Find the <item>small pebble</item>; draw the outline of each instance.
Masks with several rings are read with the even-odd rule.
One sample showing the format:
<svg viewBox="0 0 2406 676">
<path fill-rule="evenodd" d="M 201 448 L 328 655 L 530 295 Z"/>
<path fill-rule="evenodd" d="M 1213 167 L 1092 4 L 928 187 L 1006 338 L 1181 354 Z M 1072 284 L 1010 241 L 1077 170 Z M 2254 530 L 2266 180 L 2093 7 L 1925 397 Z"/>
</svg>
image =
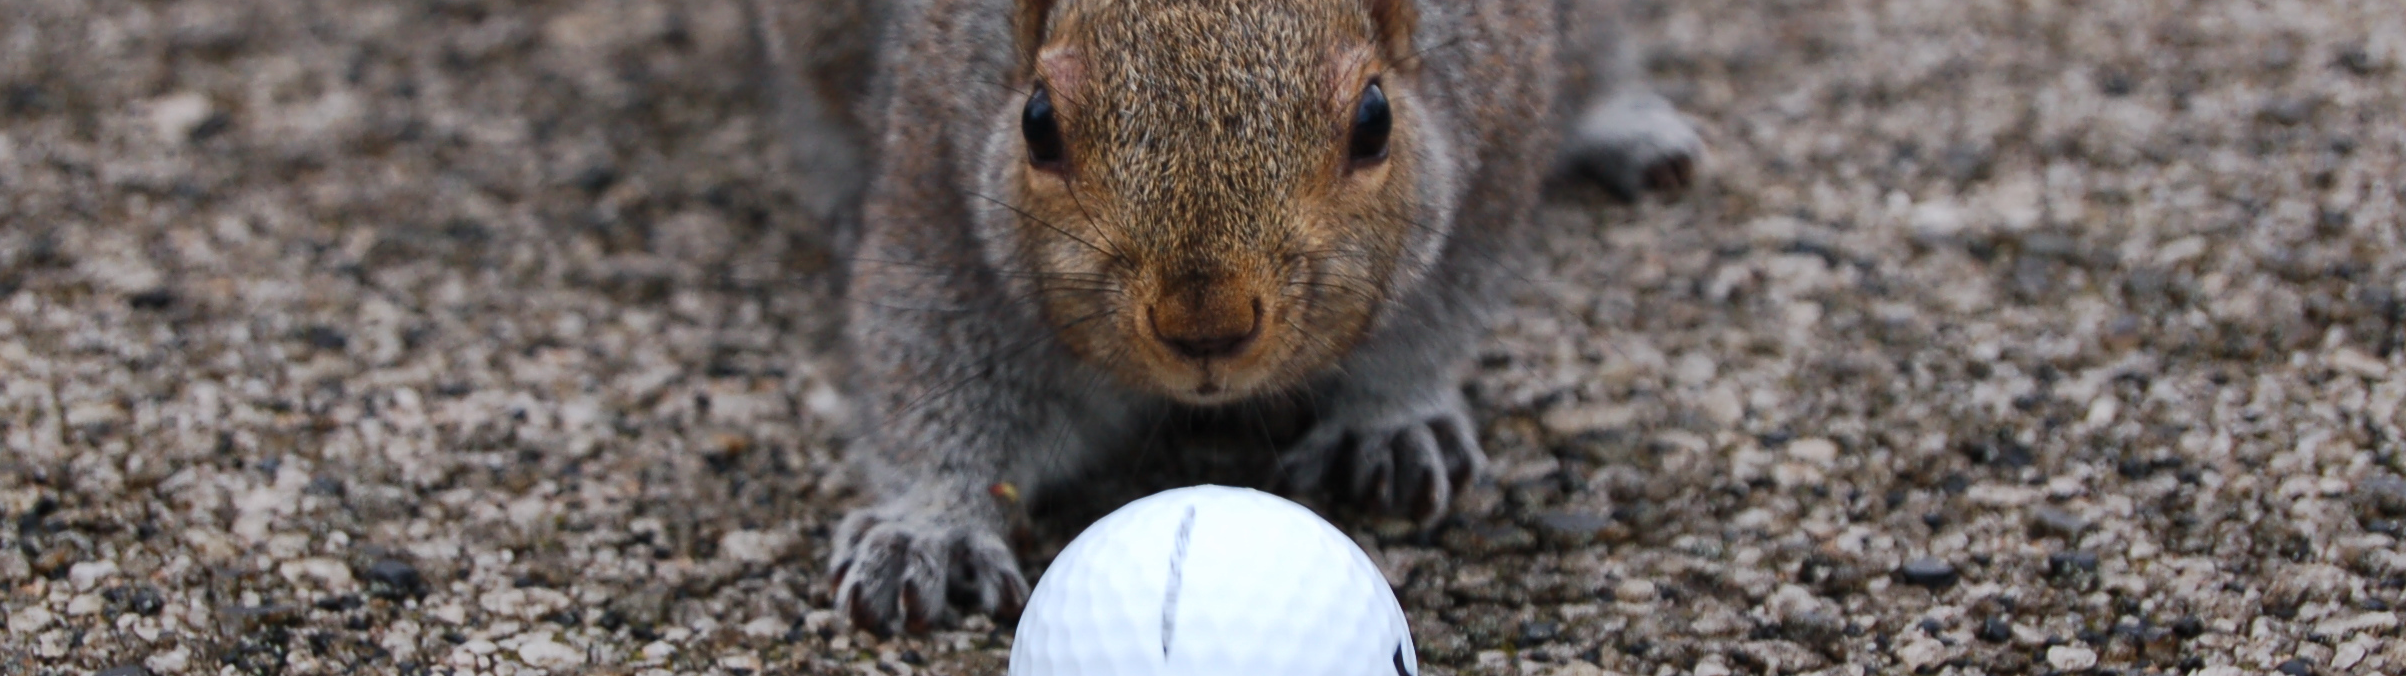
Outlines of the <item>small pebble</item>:
<svg viewBox="0 0 2406 676">
<path fill-rule="evenodd" d="M 390 600 L 421 597 L 427 592 L 426 583 L 418 570 L 409 563 L 394 559 L 380 559 L 371 564 L 365 575 L 371 595 Z"/>
<path fill-rule="evenodd" d="M 339 351 L 345 349 L 348 345 L 348 337 L 341 330 L 325 326 L 313 326 L 303 331 L 303 338 L 316 348 L 333 351 Z"/>
<path fill-rule="evenodd" d="M 1834 466 L 1840 450 L 1836 442 L 1823 438 L 1807 438 L 1791 442 L 1786 449 L 1787 454 L 1796 460 L 1810 463 L 1826 469 Z"/>
<path fill-rule="evenodd" d="M 1560 626 L 1556 623 L 1551 622 L 1530 621 L 1521 623 L 1519 634 L 1519 645 L 1524 648 L 1541 644 L 1554 640 L 1560 633 Z"/>
<path fill-rule="evenodd" d="M 1650 581 L 1638 579 L 1631 579 L 1622 581 L 1614 587 L 1614 595 L 1615 599 L 1625 603 L 1645 603 L 1654 600 L 1658 594 L 1656 586 Z"/>
<path fill-rule="evenodd" d="M 2335 670 L 2346 670 L 2352 668 L 2367 656 L 2368 650 L 2364 644 L 2357 642 L 2351 642 L 2340 645 L 2334 652 L 2330 666 Z"/>
<path fill-rule="evenodd" d="M 1977 634 L 1981 640 L 1993 643 L 2004 643 L 2012 638 L 2011 624 L 2002 617 L 1991 617 L 1984 620 Z"/>
<path fill-rule="evenodd" d="M 2406 480 L 2393 475 L 2382 474 L 2357 482 L 2353 497 L 2361 512 L 2367 516 L 2406 517 Z"/>
<path fill-rule="evenodd" d="M 1587 512 L 1560 510 L 1552 510 L 1537 514 L 1533 520 L 1536 531 L 1546 542 L 1565 547 L 1576 547 L 1591 543 L 1612 524 L 1612 520 L 1603 516 Z"/>
<path fill-rule="evenodd" d="M 120 569 L 114 561 L 98 561 L 72 564 L 69 571 L 69 579 L 77 589 L 91 589 L 101 580 L 116 576 Z"/>
<path fill-rule="evenodd" d="M 1940 559 L 1924 557 L 1907 562 L 1899 570 L 1900 577 L 1907 583 L 1935 589 L 1953 585 L 1958 579 L 1958 571 L 1953 565 Z"/>
<path fill-rule="evenodd" d="M 2094 574 L 2099 564 L 2097 555 L 2087 551 L 2076 550 L 2074 551 L 2061 551 L 2050 554 L 2048 560 L 2049 575 L 2053 577 L 2064 577 L 2082 574 Z"/>
<path fill-rule="evenodd" d="M 2040 507 L 2032 512 L 2031 519 L 2032 527 L 2041 534 L 2062 537 L 2069 539 L 2077 537 L 2092 525 L 2085 520 L 2069 512 L 2051 507 Z"/>
<path fill-rule="evenodd" d="M 2294 97 L 2277 97 L 2265 103 L 2260 110 L 2260 117 L 2265 120 L 2286 126 L 2292 126 L 2300 124 L 2311 118 L 2314 108 L 2312 101 Z"/>
<path fill-rule="evenodd" d="M 2049 648 L 2046 652 L 2046 659 L 2049 665 L 2058 670 L 2069 672 L 2086 671 L 2095 667 L 2098 662 L 2098 655 L 2094 650 L 2084 645 L 2060 645 Z"/>
<path fill-rule="evenodd" d="M 158 590 L 152 586 L 135 587 L 127 599 L 128 609 L 139 615 L 146 616 L 156 616 L 163 610 L 165 603 Z"/>
<path fill-rule="evenodd" d="M 128 304 L 132 309 L 151 311 L 163 310 L 173 305 L 176 298 L 171 290 L 162 288 L 133 294 L 127 298 Z"/>
<path fill-rule="evenodd" d="M 2290 676 L 2312 676 L 2315 672 L 2310 663 L 2302 658 L 2293 658 L 2282 663 L 2275 669 L 2281 673 Z"/>
</svg>

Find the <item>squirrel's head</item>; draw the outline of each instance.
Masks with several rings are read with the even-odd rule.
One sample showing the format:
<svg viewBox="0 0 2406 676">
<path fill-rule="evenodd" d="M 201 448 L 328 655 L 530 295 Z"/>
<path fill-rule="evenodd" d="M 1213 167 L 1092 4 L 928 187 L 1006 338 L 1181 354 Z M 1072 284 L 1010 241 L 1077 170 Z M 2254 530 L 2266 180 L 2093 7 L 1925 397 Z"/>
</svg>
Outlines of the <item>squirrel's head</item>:
<svg viewBox="0 0 2406 676">
<path fill-rule="evenodd" d="M 990 219 L 1015 284 L 1024 284 L 1057 334 L 1077 353 L 1131 383 L 1190 403 L 1214 404 L 1293 386 L 1341 358 L 1430 267 L 1452 213 L 1450 145 L 1415 76 L 1411 0 L 1022 0 L 1018 32 L 1024 65 L 1007 132 L 1000 125 L 987 151 Z"/>
</svg>

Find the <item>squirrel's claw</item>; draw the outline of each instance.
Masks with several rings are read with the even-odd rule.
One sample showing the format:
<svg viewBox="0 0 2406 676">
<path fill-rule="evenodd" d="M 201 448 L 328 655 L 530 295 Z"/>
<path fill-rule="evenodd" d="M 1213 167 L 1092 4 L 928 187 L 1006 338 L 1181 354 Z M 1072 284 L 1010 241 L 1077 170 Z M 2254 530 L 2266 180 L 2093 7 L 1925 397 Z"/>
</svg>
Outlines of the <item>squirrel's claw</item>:
<svg viewBox="0 0 2406 676">
<path fill-rule="evenodd" d="M 1281 457 L 1279 490 L 1294 493 L 1323 489 L 1335 497 L 1378 512 L 1406 516 L 1426 526 L 1432 525 L 1446 513 L 1453 496 L 1484 472 L 1486 461 L 1464 403 L 1455 396 L 1364 420 L 1344 415 L 1320 423 Z"/>
<path fill-rule="evenodd" d="M 948 591 L 960 587 L 973 610 L 1006 619 L 1016 618 L 1029 592 L 1011 549 L 997 535 L 970 523 L 947 524 L 938 519 L 916 517 L 906 510 L 881 507 L 855 511 L 838 528 L 833 564 L 836 605 L 855 626 L 886 637 L 897 631 L 921 633 L 954 619 Z"/>
</svg>

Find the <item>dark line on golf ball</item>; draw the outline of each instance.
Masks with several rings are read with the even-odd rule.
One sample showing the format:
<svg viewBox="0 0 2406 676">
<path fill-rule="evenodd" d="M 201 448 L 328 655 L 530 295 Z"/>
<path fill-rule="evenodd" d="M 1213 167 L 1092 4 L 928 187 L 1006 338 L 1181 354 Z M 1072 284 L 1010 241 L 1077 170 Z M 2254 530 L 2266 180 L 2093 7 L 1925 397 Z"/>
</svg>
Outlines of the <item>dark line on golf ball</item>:
<svg viewBox="0 0 2406 676">
<path fill-rule="evenodd" d="M 1169 656 L 1174 635 L 1177 604 L 1182 582 L 1182 569 L 1196 515 L 1195 506 L 1188 505 L 1176 534 L 1167 582 L 1161 622 L 1161 636 L 1162 652 L 1165 659 Z"/>
</svg>

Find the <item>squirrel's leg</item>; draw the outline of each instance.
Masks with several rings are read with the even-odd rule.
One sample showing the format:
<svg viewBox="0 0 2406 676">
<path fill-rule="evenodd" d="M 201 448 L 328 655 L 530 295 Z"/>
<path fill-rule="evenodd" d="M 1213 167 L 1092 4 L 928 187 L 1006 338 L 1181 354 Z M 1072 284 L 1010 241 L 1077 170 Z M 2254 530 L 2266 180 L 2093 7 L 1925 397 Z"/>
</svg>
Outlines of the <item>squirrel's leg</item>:
<svg viewBox="0 0 2406 676">
<path fill-rule="evenodd" d="M 1347 358 L 1338 372 L 1344 375 L 1313 388 L 1308 403 L 1316 417 L 1312 428 L 1279 456 L 1280 489 L 1293 493 L 1324 491 L 1333 498 L 1431 525 L 1446 513 L 1455 494 L 1483 475 L 1487 461 L 1478 439 L 1478 429 L 1459 387 L 1467 356 L 1480 324 L 1464 304 L 1421 302 L 1405 307 L 1398 325 L 1423 328 L 1382 332 Z"/>
<path fill-rule="evenodd" d="M 1677 195 L 1695 181 L 1696 166 L 1704 151 L 1701 139 L 1679 112 L 1647 83 L 1637 51 L 1620 30 L 1619 3 L 1608 0 L 1559 0 L 1562 13 L 1562 97 L 1567 145 L 1558 170 L 1595 181 L 1621 199 L 1633 200 L 1646 191 Z"/>
<path fill-rule="evenodd" d="M 845 516 L 836 531 L 830 563 L 837 605 L 859 627 L 886 634 L 900 627 L 916 634 L 954 617 L 949 598 L 960 598 L 973 610 L 1006 618 L 1015 616 L 1030 591 L 1005 536 L 1032 491 L 1083 465 L 1084 457 L 1129 419 L 1127 398 L 1103 396 L 1109 386 L 1078 368 L 1033 320 L 998 311 L 992 299 L 949 298 L 885 303 L 857 311 L 855 341 L 864 375 L 864 434 L 850 453 L 862 465 L 878 501 Z M 896 281 L 896 274 L 862 270 L 862 290 L 882 298 L 909 298 L 907 287 L 965 289 L 974 285 Z"/>
<path fill-rule="evenodd" d="M 788 185 L 797 194 L 804 213 L 817 224 L 820 242 L 840 256 L 847 255 L 858 233 L 858 207 L 867 174 L 864 143 L 872 136 L 865 113 L 872 106 L 869 75 L 874 72 L 887 3 L 864 0 L 815 0 L 803 7 L 787 0 L 753 0 L 748 6 L 766 106 L 785 146 L 783 169 L 795 177 Z"/>
</svg>

